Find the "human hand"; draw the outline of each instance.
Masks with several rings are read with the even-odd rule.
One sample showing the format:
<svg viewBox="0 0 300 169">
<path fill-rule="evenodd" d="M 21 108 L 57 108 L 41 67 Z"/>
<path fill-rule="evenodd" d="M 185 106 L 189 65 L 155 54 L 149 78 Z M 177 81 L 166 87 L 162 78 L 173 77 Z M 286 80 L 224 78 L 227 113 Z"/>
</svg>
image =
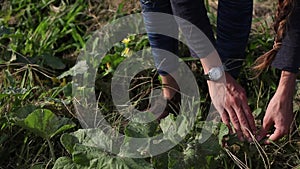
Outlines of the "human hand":
<svg viewBox="0 0 300 169">
<path fill-rule="evenodd" d="M 249 130 L 252 134 L 256 134 L 256 129 L 255 125 L 254 118 L 249 108 L 245 90 L 232 78 L 230 74 L 226 73 L 225 72 L 225 76 L 224 81 L 226 77 L 226 82 L 217 84 L 217 83 L 209 81 L 208 82 L 209 89 L 212 100 L 216 108 L 219 112 L 221 116 L 222 121 L 226 124 L 232 133 L 232 128 L 236 132 L 239 139 L 243 141 L 245 139 L 250 142 L 252 138 L 249 132 Z M 233 126 L 231 128 L 230 122 Z"/>
<path fill-rule="evenodd" d="M 275 94 L 271 100 L 267 108 L 266 113 L 263 120 L 263 125 L 261 130 L 257 138 L 259 140 L 263 139 L 267 134 L 270 128 L 274 125 L 275 129 L 274 133 L 273 133 L 269 136 L 267 141 L 264 143 L 269 144 L 270 140 L 275 141 L 288 134 L 290 129 L 291 124 L 293 120 L 294 115 L 293 112 L 293 96 L 295 89 L 296 74 L 291 73 L 284 71 L 283 71 L 281 75 L 280 82 Z"/>
<path fill-rule="evenodd" d="M 249 142 L 253 140 L 249 132 L 249 130 L 252 134 L 256 134 L 256 129 L 255 125 L 254 118 L 249 108 L 245 90 L 236 82 L 234 78 L 233 79 L 229 73 L 225 73 L 226 83 L 219 83 L 208 81 L 208 84 L 211 97 L 214 104 L 221 116 L 222 121 L 228 126 L 232 134 L 232 127 L 237 134 L 238 138 L 241 140 L 247 139 Z M 231 128 L 230 122 L 232 124 Z"/>
<path fill-rule="evenodd" d="M 231 75 L 225 72 L 225 76 L 224 76 L 219 80 L 217 82 L 213 81 L 207 81 L 209 89 L 210 96 L 215 107 L 220 114 L 222 121 L 228 126 L 232 134 L 231 123 L 239 139 L 243 141 L 245 136 L 248 141 L 252 140 L 251 136 L 249 132 L 256 135 L 256 129 L 253 115 L 252 114 L 248 105 L 247 99 L 245 91 L 235 80 Z M 204 69 L 205 75 L 212 67 L 216 67 L 222 65 L 221 61 L 217 52 L 218 51 L 211 52 L 211 54 L 204 58 L 200 59 Z"/>
</svg>

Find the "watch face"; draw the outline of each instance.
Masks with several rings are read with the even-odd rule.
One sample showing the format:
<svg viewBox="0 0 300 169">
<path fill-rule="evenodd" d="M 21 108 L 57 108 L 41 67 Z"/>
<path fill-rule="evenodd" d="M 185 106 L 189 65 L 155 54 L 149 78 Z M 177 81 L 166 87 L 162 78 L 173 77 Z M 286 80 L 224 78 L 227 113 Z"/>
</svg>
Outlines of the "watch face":
<svg viewBox="0 0 300 169">
<path fill-rule="evenodd" d="M 209 76 L 210 80 L 215 81 L 219 80 L 221 78 L 223 74 L 223 72 L 221 68 L 219 67 L 216 67 L 212 68 L 209 72 Z"/>
</svg>

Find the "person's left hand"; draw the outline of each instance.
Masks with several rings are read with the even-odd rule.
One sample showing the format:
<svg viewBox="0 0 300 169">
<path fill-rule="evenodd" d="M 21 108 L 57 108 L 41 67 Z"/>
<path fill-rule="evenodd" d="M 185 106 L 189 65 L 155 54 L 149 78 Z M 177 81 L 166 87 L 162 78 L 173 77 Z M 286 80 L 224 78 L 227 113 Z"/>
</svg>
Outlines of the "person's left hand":
<svg viewBox="0 0 300 169">
<path fill-rule="evenodd" d="M 261 130 L 257 138 L 259 140 L 263 139 L 267 134 L 270 128 L 274 125 L 275 129 L 274 133 L 273 133 L 269 136 L 267 141 L 264 143 L 269 144 L 270 140 L 275 141 L 288 134 L 289 133 L 291 124 L 293 120 L 294 115 L 293 110 L 293 96 L 295 89 L 295 85 L 296 75 L 288 72 L 283 71 L 281 77 L 280 82 L 275 94 L 271 100 L 267 108 L 266 113 L 263 120 L 263 125 Z"/>
<path fill-rule="evenodd" d="M 275 129 L 274 133 L 269 136 L 267 141 L 266 142 L 268 145 L 270 142 L 269 140 L 275 141 L 279 139 L 283 136 L 288 134 L 289 132 L 290 126 L 293 120 L 292 102 L 292 98 L 286 98 L 283 93 L 276 93 L 271 100 L 266 111 L 266 113 L 263 120 L 263 124 L 262 128 L 258 137 L 258 140 L 260 140 L 266 136 L 268 132 L 272 125 L 274 125 Z"/>
</svg>

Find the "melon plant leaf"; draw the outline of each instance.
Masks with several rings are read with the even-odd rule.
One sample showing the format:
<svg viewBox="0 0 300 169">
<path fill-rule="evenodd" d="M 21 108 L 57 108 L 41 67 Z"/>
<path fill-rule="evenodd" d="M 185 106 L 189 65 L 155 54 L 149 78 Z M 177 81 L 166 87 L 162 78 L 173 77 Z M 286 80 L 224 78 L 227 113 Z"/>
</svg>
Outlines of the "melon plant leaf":
<svg viewBox="0 0 300 169">
<path fill-rule="evenodd" d="M 153 121 L 153 122 L 145 124 L 134 122 L 129 122 L 124 131 L 125 133 L 125 138 L 123 142 L 120 150 L 119 155 L 123 156 L 124 155 L 135 156 L 137 155 L 143 157 L 152 153 L 150 151 L 152 145 L 150 139 L 144 139 L 146 140 L 142 144 L 138 144 L 132 139 L 139 138 L 148 138 L 153 137 L 158 129 L 158 123 L 157 121 Z"/>
<path fill-rule="evenodd" d="M 75 125 L 70 119 L 66 118 L 58 118 L 51 110 L 45 109 L 37 109 L 31 113 L 24 119 L 17 121 L 17 125 L 18 125 L 25 128 L 39 136 L 45 139 L 49 139 L 59 133 L 72 128 L 76 126 Z"/>
<path fill-rule="evenodd" d="M 60 139 L 60 141 L 64 147 L 68 152 L 68 153 L 72 154 L 74 151 L 73 147 L 74 147 L 76 143 L 79 143 L 78 137 L 77 139 L 75 136 L 66 133 L 62 135 Z"/>
<path fill-rule="evenodd" d="M 155 121 L 155 122 L 148 123 L 146 124 L 131 122 L 126 126 L 125 131 L 125 135 L 130 137 L 141 138 L 145 138 L 154 136 L 155 132 L 156 131 L 158 126 L 158 122 Z"/>
<path fill-rule="evenodd" d="M 104 152 L 99 149 L 94 147 L 90 147 L 79 144 L 75 144 L 74 148 L 74 152 L 72 154 L 72 159 L 71 159 L 67 157 L 62 157 L 57 160 L 54 165 L 53 169 L 88 169 L 93 168 L 110 169 L 114 168 L 131 169 L 151 169 L 153 168 L 150 163 L 147 162 L 143 159 L 133 159 L 124 157 L 124 158 L 112 155 L 108 153 Z"/>
<path fill-rule="evenodd" d="M 19 108 L 15 108 L 17 109 L 12 113 L 12 117 L 18 119 L 24 119 L 31 113 L 38 108 L 37 106 L 29 104 Z"/>
<path fill-rule="evenodd" d="M 85 146 L 92 147 L 97 147 L 100 149 L 113 152 L 118 153 L 119 151 L 118 147 L 120 147 L 122 139 L 114 136 L 113 135 L 112 133 L 106 133 L 101 130 L 102 129 L 98 129 L 92 128 L 94 129 L 80 129 L 72 133 L 68 134 L 64 134 L 61 139 L 63 145 L 64 145 L 67 150 L 72 152 L 72 149 L 69 148 L 73 146 L 77 143 Z"/>
<path fill-rule="evenodd" d="M 71 161 L 73 160 L 68 157 L 61 157 L 57 159 L 53 168 L 54 169 L 80 169 L 78 168 L 80 167 Z M 82 169 L 84 169 L 83 167 Z"/>
<path fill-rule="evenodd" d="M 221 123 L 219 132 L 218 137 L 220 146 L 221 144 L 222 146 L 223 137 L 229 134 L 229 130 L 227 126 L 223 123 Z"/>
<path fill-rule="evenodd" d="M 183 153 L 176 150 L 171 150 L 168 154 L 168 168 L 175 169 L 181 169 L 186 168 L 185 166 Z"/>
</svg>

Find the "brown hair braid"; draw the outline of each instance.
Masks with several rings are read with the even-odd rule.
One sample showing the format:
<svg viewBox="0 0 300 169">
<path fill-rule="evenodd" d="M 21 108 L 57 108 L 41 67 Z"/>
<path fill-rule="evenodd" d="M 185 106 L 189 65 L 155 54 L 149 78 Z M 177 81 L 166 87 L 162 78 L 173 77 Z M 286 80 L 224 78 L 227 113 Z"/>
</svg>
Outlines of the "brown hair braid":
<svg viewBox="0 0 300 169">
<path fill-rule="evenodd" d="M 274 41 L 273 49 L 272 49 L 266 53 L 259 57 L 258 57 L 254 63 L 253 70 L 257 73 L 256 77 L 260 75 L 264 69 L 266 69 L 271 64 L 280 48 L 281 47 L 283 38 L 284 38 L 287 27 L 288 18 L 291 13 L 294 6 L 295 0 L 279 0 L 278 5 L 277 11 L 275 17 L 274 29 L 276 34 Z"/>
</svg>

